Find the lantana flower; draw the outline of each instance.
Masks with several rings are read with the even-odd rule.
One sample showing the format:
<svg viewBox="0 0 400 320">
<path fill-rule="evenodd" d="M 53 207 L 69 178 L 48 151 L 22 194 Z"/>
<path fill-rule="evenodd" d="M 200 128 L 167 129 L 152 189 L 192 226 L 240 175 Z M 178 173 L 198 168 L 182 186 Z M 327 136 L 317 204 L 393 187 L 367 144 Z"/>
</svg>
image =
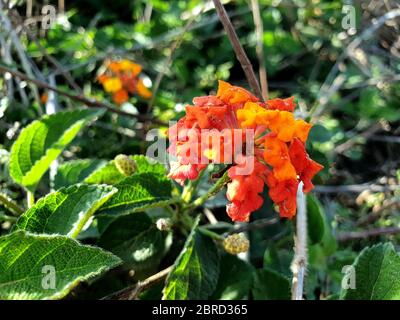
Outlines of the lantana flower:
<svg viewBox="0 0 400 320">
<path fill-rule="evenodd" d="M 171 162 L 170 177 L 183 185 L 187 179 L 194 180 L 198 178 L 200 171 L 204 170 L 209 163 L 229 164 L 228 174 L 230 181 L 227 187 L 227 199 L 231 202 L 226 206 L 227 213 L 233 221 L 248 221 L 251 213 L 261 207 L 263 203 L 262 193 L 265 185 L 269 188 L 269 197 L 279 208 L 280 217 L 291 218 L 296 215 L 296 197 L 299 181 L 304 182 L 303 192 L 310 192 L 313 187 L 311 180 L 323 167 L 308 156 L 305 145 L 312 125 L 301 119 L 296 119 L 293 114 L 295 107 L 294 98 L 268 100 L 264 103 L 246 90 L 223 81 L 219 81 L 219 87 L 216 95 L 193 98 L 193 105 L 185 106 L 186 115 L 167 131 L 170 143 L 169 152 L 176 158 Z"/>
<path fill-rule="evenodd" d="M 144 85 L 143 81 L 139 76 L 143 68 L 138 64 L 128 60 L 125 59 L 117 61 L 110 61 L 107 65 L 107 70 L 96 78 L 102 85 L 104 90 L 108 93 L 112 94 L 112 99 L 118 106 L 129 100 L 129 94 L 134 95 L 136 94 L 146 99 L 151 98 L 152 94 L 150 90 Z"/>
</svg>

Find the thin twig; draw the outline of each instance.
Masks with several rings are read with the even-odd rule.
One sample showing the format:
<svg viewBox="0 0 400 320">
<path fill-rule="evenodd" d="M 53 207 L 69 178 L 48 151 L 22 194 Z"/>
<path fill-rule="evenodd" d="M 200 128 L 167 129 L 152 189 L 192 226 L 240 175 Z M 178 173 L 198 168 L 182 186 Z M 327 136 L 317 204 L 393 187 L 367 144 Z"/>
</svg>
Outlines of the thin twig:
<svg viewBox="0 0 400 320">
<path fill-rule="evenodd" d="M 15 11 L 15 14 L 17 14 L 19 19 L 21 28 L 25 33 L 28 37 L 29 39 L 33 41 L 42 54 L 44 58 L 48 60 L 65 79 L 73 89 L 82 94 L 82 90 L 75 81 L 69 72 L 63 68 L 63 66 L 53 57 L 47 52 L 46 48 L 43 47 L 37 38 L 35 34 L 31 32 L 28 27 L 24 24 L 24 22 L 21 17 L 17 11 Z"/>
<path fill-rule="evenodd" d="M 163 63 L 162 70 L 158 73 L 154 83 L 152 96 L 148 104 L 146 113 L 149 114 L 153 106 L 156 96 L 157 93 L 160 86 L 161 82 L 167 71 L 171 66 L 176 49 L 180 46 L 186 33 L 192 25 L 196 19 L 198 17 L 194 15 L 189 20 L 185 26 L 182 30 L 182 32 L 179 36 L 173 43 L 171 47 L 167 58 L 165 62 Z"/>
<path fill-rule="evenodd" d="M 28 36 L 31 40 L 35 42 L 36 46 L 38 47 L 42 54 L 56 69 L 65 79 L 73 89 L 82 94 L 82 90 L 79 86 L 75 81 L 69 72 L 63 68 L 63 67 L 55 58 L 48 54 L 46 48 L 43 47 L 34 35 L 30 33 L 28 29 L 27 30 L 25 26 L 24 27 Z"/>
<path fill-rule="evenodd" d="M 355 53 L 357 48 L 365 41 L 372 37 L 376 31 L 380 29 L 386 22 L 386 21 L 394 19 L 400 15 L 400 9 L 396 9 L 386 13 L 378 19 L 376 20 L 348 45 L 346 49 L 342 53 L 337 60 L 334 66 L 331 70 L 327 78 L 321 88 L 322 95 L 314 106 L 310 111 L 310 116 L 312 115 L 314 119 L 321 115 L 324 110 L 323 106 L 328 103 L 330 98 L 336 92 L 340 89 L 343 84 L 345 79 L 339 74 L 336 78 L 336 83 L 332 83 L 327 93 L 326 88 L 331 81 L 328 81 L 328 79 L 332 79 L 340 71 L 339 66 L 344 60 L 347 57 L 351 58 L 358 66 L 360 66 L 355 57 Z"/>
<path fill-rule="evenodd" d="M 380 228 L 362 231 L 356 232 L 352 232 L 340 234 L 336 237 L 339 242 L 344 242 L 354 240 L 364 239 L 384 235 L 388 235 L 399 234 L 400 232 L 400 228 L 396 227 L 390 227 L 386 228 Z"/>
<path fill-rule="evenodd" d="M 0 222 L 7 222 L 14 223 L 16 222 L 18 218 L 13 216 L 9 216 L 5 214 L 1 213 L 0 214 Z"/>
<path fill-rule="evenodd" d="M 293 273 L 292 288 L 292 300 L 303 300 L 304 280 L 305 275 L 307 267 L 307 224 L 306 201 L 305 196 L 302 189 L 304 184 L 301 181 L 298 186 L 297 199 L 296 231 L 295 242 L 295 254 L 292 262 L 291 269 Z"/>
<path fill-rule="evenodd" d="M 357 220 L 356 226 L 364 226 L 369 225 L 373 223 L 384 215 L 385 211 L 389 209 L 391 209 L 396 210 L 400 208 L 400 200 L 398 199 L 390 199 L 390 200 L 386 202 L 381 206 L 368 215 L 367 216 L 363 216 L 358 222 Z"/>
<path fill-rule="evenodd" d="M 256 42 L 256 51 L 259 64 L 259 75 L 261 86 L 262 95 L 265 101 L 268 99 L 268 86 L 267 73 L 265 63 L 264 53 L 263 34 L 263 22 L 262 22 L 258 0 L 251 0 L 251 4 L 252 8 L 254 24 L 255 24 Z"/>
<path fill-rule="evenodd" d="M 166 268 L 142 281 L 138 281 L 135 285 L 125 288 L 117 292 L 107 296 L 100 300 L 111 300 L 115 299 L 120 300 L 132 300 L 137 299 L 140 293 L 166 278 L 171 271 L 173 266 L 169 266 L 171 267 Z"/>
<path fill-rule="evenodd" d="M 275 217 L 271 219 L 270 218 L 266 219 L 257 220 L 250 223 L 244 224 L 237 228 L 229 232 L 228 233 L 228 234 L 232 234 L 244 232 L 258 230 L 256 229 L 261 229 L 279 222 L 279 218 Z"/>
<path fill-rule="evenodd" d="M 0 193 L 0 204 L 1 204 L 10 211 L 13 215 L 18 216 L 22 214 L 25 210 L 22 208 L 10 198 L 7 195 Z"/>
<path fill-rule="evenodd" d="M 249 84 L 251 88 L 254 93 L 258 98 L 262 99 L 262 94 L 256 77 L 254 73 L 253 68 L 240 42 L 233 26 L 227 13 L 225 9 L 219 0 L 213 0 L 216 11 L 231 43 L 237 58 L 240 63 Z"/>
<path fill-rule="evenodd" d="M 205 207 L 203 211 L 206 217 L 210 223 L 211 225 L 215 225 L 219 222 L 218 221 L 213 213 L 210 209 L 206 208 Z"/>
<path fill-rule="evenodd" d="M 371 127 L 370 127 L 365 131 L 352 137 L 345 142 L 335 147 L 334 150 L 337 153 L 342 153 L 348 150 L 354 146 L 357 142 L 359 138 L 367 139 L 375 133 L 382 129 L 382 124 L 378 122 Z"/>
<path fill-rule="evenodd" d="M 185 209 L 190 210 L 192 210 L 202 205 L 210 198 L 218 193 L 230 180 L 229 176 L 228 175 L 228 171 L 226 171 L 223 175 L 223 176 L 219 178 L 213 186 L 208 192 L 201 196 L 196 199 L 185 208 Z"/>
<path fill-rule="evenodd" d="M 80 94 L 76 95 L 70 93 L 66 91 L 53 87 L 46 83 L 36 79 L 31 78 L 24 74 L 18 71 L 9 68 L 2 65 L 0 65 L 0 72 L 7 72 L 14 76 L 26 81 L 31 82 L 38 86 L 58 93 L 59 94 L 80 102 L 84 104 L 89 107 L 104 108 L 108 110 L 117 114 L 134 118 L 144 122 L 149 121 L 155 123 L 153 124 L 166 125 L 165 123 L 159 120 L 153 118 L 149 116 L 140 114 L 134 114 L 118 109 L 107 103 L 99 101 L 95 99 L 86 97 Z"/>
<path fill-rule="evenodd" d="M 366 190 L 369 190 L 373 192 L 382 192 L 400 190 L 400 185 L 380 185 L 369 183 L 364 183 L 362 184 L 345 185 L 335 186 L 325 186 L 319 185 L 314 188 L 313 192 L 324 193 L 360 193 Z"/>
<path fill-rule="evenodd" d="M 22 67 L 26 73 L 30 77 L 34 76 L 31 66 L 30 62 L 29 62 L 25 52 L 19 39 L 12 25 L 10 20 L 7 15 L 4 7 L 3 6 L 3 1 L 0 1 L 0 19 L 1 17 L 3 27 L 5 28 L 10 35 L 11 40 L 15 48 L 20 61 L 21 61 Z M 31 84 L 31 89 L 37 102 L 40 103 L 39 93 L 36 87 Z M 42 111 L 39 107 L 37 112 L 41 113 Z"/>
</svg>

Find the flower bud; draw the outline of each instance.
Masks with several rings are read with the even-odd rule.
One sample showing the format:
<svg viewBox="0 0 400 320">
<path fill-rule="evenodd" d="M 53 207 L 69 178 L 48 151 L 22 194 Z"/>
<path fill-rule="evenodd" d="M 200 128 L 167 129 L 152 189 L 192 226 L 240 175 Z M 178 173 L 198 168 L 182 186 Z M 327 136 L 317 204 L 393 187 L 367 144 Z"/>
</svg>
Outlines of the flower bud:
<svg viewBox="0 0 400 320">
<path fill-rule="evenodd" d="M 115 165 L 119 172 L 126 176 L 130 176 L 131 175 L 136 171 L 137 167 L 136 163 L 132 158 L 128 156 L 123 154 L 119 154 L 114 158 Z"/>
<path fill-rule="evenodd" d="M 249 249 L 249 245 L 250 245 L 249 241 L 243 233 L 238 233 L 240 234 L 236 234 L 230 235 L 225 238 L 223 242 L 223 246 L 226 252 L 231 253 L 229 254 L 235 255 L 243 252 L 247 252 Z"/>
<path fill-rule="evenodd" d="M 171 220 L 167 218 L 161 218 L 156 221 L 156 226 L 158 230 L 163 231 L 169 231 L 171 227 Z"/>
</svg>

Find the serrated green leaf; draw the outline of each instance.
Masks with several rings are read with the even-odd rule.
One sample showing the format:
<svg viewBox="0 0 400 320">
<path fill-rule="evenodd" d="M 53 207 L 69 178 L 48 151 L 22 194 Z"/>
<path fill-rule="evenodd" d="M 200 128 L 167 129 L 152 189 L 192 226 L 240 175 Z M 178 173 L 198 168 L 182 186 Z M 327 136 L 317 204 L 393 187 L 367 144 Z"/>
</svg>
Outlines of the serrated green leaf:
<svg viewBox="0 0 400 320">
<path fill-rule="evenodd" d="M 84 182 L 90 184 L 104 184 L 113 185 L 118 183 L 127 177 L 120 172 L 119 172 L 114 163 L 114 159 L 105 165 L 91 173 L 88 177 L 85 178 Z"/>
<path fill-rule="evenodd" d="M 55 160 L 62 151 L 74 138 L 85 124 L 97 117 L 103 114 L 104 110 L 79 109 L 79 110 L 60 112 L 50 115 L 45 115 L 39 120 L 34 121 L 20 132 L 21 133 L 11 149 L 10 164 L 10 173 L 13 179 L 18 183 L 33 191 L 43 175 L 48 169 L 52 161 Z"/>
<path fill-rule="evenodd" d="M 325 229 L 324 214 L 321 205 L 317 199 L 311 195 L 307 195 L 307 209 L 308 231 L 308 236 L 311 244 L 316 244 L 322 241 L 324 235 Z"/>
<path fill-rule="evenodd" d="M 266 268 L 257 270 L 254 274 L 254 277 L 252 293 L 255 300 L 288 300 L 291 298 L 290 291 L 291 286 L 288 278 L 281 274 L 271 269 Z"/>
<path fill-rule="evenodd" d="M 54 179 L 54 189 L 58 190 L 58 189 L 72 185 L 77 183 L 81 183 L 92 173 L 102 167 L 106 164 L 106 160 L 90 159 L 85 159 L 81 160 L 79 159 L 62 163 L 58 168 L 57 173 Z"/>
<path fill-rule="evenodd" d="M 66 295 L 80 282 L 99 275 L 121 263 L 119 258 L 99 248 L 81 245 L 76 241 L 65 236 L 47 235 L 35 235 L 18 231 L 0 238 L 0 299 L 15 300 L 60 299 Z"/>
<path fill-rule="evenodd" d="M 117 189 L 111 186 L 101 185 L 89 185 L 79 184 L 66 188 L 62 188 L 58 191 L 54 192 L 39 200 L 36 204 L 20 217 L 15 226 L 15 228 L 35 233 L 58 234 L 72 237 L 76 237 L 89 219 L 97 209 L 101 207 L 111 196 L 117 192 Z"/>
<path fill-rule="evenodd" d="M 124 260 L 125 263 L 136 270 L 139 270 L 156 265 L 161 261 L 164 249 L 164 238 L 161 231 L 156 228 L 156 226 L 146 214 L 142 212 L 135 213 L 119 217 L 110 223 L 102 234 L 98 244 L 101 247 L 115 254 Z"/>
<path fill-rule="evenodd" d="M 167 279 L 166 285 L 163 291 L 163 300 L 177 300 L 206 299 L 212 294 L 216 287 L 218 281 L 220 260 L 217 248 L 214 243 L 210 238 L 205 236 L 198 231 L 197 226 L 200 219 L 197 219 L 181 253 L 177 259 L 172 270 Z"/>
<path fill-rule="evenodd" d="M 114 186 L 118 189 L 118 192 L 100 208 L 99 213 L 102 213 L 118 215 L 142 211 L 149 208 L 155 207 L 164 206 L 172 202 L 171 193 L 171 181 L 164 176 L 162 176 L 152 173 L 142 173 L 138 174 L 135 174 L 126 178 Z"/>
<path fill-rule="evenodd" d="M 109 184 L 113 185 L 122 181 L 126 176 L 121 173 L 115 166 L 114 160 L 110 161 L 104 166 L 98 169 L 88 176 L 85 180 L 86 183 L 93 184 Z M 166 176 L 166 170 L 164 165 L 142 155 L 135 155 L 130 157 L 136 162 L 137 166 L 135 174 L 146 173 L 153 173 L 162 176 Z"/>
<path fill-rule="evenodd" d="M 225 300 L 239 300 L 248 298 L 252 283 L 253 277 L 253 266 L 233 255 L 226 254 L 221 257 L 220 269 L 220 273 L 216 290 L 214 292 L 211 298 L 212 300 L 216 299 Z"/>
<path fill-rule="evenodd" d="M 356 259 L 353 264 L 355 281 L 355 289 L 342 289 L 341 294 L 341 299 L 348 300 L 400 300 L 400 257 L 391 243 L 385 243 L 365 248 Z M 350 273 L 348 276 L 351 277 Z"/>
</svg>

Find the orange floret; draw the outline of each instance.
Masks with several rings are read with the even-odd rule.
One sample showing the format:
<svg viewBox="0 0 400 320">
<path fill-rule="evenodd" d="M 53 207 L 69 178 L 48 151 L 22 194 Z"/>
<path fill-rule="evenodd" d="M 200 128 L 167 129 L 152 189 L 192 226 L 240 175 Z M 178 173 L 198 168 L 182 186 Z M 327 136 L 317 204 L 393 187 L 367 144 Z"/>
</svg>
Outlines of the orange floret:
<svg viewBox="0 0 400 320">
<path fill-rule="evenodd" d="M 119 105 L 124 103 L 124 102 L 128 101 L 129 97 L 127 91 L 123 89 L 122 89 L 115 92 L 112 97 L 114 102 Z"/>
<path fill-rule="evenodd" d="M 146 87 L 141 79 L 140 78 L 137 82 L 137 86 L 136 89 L 138 94 L 142 97 L 146 99 L 148 99 L 152 97 L 152 92 Z"/>
</svg>

